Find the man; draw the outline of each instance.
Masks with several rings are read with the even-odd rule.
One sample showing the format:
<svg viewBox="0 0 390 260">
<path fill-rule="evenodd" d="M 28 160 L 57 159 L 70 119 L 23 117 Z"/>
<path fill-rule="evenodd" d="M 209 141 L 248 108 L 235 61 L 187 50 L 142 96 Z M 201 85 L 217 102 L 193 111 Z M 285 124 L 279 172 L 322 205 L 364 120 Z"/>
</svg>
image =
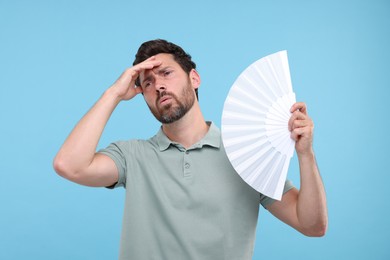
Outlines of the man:
<svg viewBox="0 0 390 260">
<path fill-rule="evenodd" d="M 251 259 L 253 250 L 258 213 L 260 203 L 279 219 L 308 236 L 323 236 L 327 227 L 327 215 L 325 194 L 312 147 L 313 133 L 313 123 L 308 116 L 305 104 L 296 102 L 291 109 L 292 114 L 289 124 L 291 137 L 295 140 L 300 169 L 301 187 L 299 191 L 287 180 L 282 201 L 275 201 L 260 194 L 245 183 L 235 172 L 228 160 L 222 144 L 219 129 L 213 124 L 204 120 L 197 98 L 197 91 L 201 81 L 190 56 L 178 46 L 163 40 L 154 40 L 142 44 L 138 51 L 133 67 L 127 69 L 77 124 L 59 151 L 54 161 L 54 168 L 62 176 L 76 183 L 90 186 L 113 187 L 125 186 L 126 196 L 120 254 L 120 259 Z M 104 127 L 115 108 L 121 101 L 128 100 L 141 93 L 154 116 L 163 124 L 155 136 L 147 140 L 134 140 L 117 142 L 98 152 L 96 148 Z"/>
</svg>

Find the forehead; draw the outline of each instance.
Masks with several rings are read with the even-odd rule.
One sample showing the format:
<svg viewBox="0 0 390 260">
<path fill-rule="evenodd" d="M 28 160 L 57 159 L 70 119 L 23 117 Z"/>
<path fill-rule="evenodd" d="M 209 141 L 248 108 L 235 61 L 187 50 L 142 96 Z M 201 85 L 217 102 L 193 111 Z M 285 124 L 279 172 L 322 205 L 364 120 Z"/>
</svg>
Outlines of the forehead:
<svg viewBox="0 0 390 260">
<path fill-rule="evenodd" d="M 168 63 L 169 64 L 173 63 L 178 65 L 176 61 L 174 60 L 174 56 L 171 54 L 165 53 L 161 53 L 156 55 L 155 54 L 156 60 L 162 61 L 162 65 L 161 66 L 165 65 L 164 64 L 164 63 Z"/>
<path fill-rule="evenodd" d="M 154 69 L 142 71 L 140 74 L 140 78 L 141 80 L 148 75 L 153 71 L 160 70 L 158 69 L 169 67 L 177 68 L 181 68 L 179 64 L 174 60 L 174 56 L 171 54 L 165 53 L 162 53 L 155 55 L 156 60 L 161 61 L 161 65 L 158 66 L 153 68 Z"/>
</svg>

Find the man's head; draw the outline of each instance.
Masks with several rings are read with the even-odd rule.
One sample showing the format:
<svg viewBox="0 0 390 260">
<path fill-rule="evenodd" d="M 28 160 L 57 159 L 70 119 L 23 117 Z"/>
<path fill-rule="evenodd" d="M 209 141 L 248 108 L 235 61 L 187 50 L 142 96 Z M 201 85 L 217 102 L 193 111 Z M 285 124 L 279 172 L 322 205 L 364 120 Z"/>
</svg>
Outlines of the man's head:
<svg viewBox="0 0 390 260">
<path fill-rule="evenodd" d="M 139 47 L 138 51 L 135 56 L 135 61 L 134 59 L 133 66 L 144 61 L 149 58 L 158 54 L 163 53 L 171 54 L 175 60 L 185 72 L 189 75 L 192 69 L 196 69 L 196 64 L 191 60 L 191 56 L 187 53 L 179 46 L 165 40 L 157 39 L 158 40 L 153 40 L 145 42 Z M 136 81 L 136 86 L 140 86 L 139 77 Z M 198 98 L 198 88 L 194 91 L 196 92 L 197 100 Z"/>
</svg>

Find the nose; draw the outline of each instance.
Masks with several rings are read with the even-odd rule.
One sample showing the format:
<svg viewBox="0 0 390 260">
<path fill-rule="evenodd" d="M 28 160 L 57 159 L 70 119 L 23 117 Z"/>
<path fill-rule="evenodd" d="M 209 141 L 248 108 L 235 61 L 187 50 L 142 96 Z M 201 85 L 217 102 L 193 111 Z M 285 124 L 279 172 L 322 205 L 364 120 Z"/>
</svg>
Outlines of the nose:
<svg viewBox="0 0 390 260">
<path fill-rule="evenodd" d="M 155 81 L 155 85 L 156 91 L 161 91 L 166 90 L 166 87 L 164 81 L 158 77 L 156 77 Z"/>
</svg>

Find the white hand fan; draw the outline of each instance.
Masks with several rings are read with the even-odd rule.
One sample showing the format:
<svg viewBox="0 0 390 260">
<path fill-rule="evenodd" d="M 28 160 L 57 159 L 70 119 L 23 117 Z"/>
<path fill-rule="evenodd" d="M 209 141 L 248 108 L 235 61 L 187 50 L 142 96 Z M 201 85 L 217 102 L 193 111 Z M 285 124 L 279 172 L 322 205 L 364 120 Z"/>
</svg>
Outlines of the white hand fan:
<svg viewBox="0 0 390 260">
<path fill-rule="evenodd" d="M 288 129 L 288 124 L 291 114 L 289 110 L 295 102 L 295 94 L 293 93 L 287 56 L 287 51 L 280 51 L 256 61 L 243 71 L 232 86 L 224 103 L 221 128 L 223 143 L 228 157 L 233 167 L 245 182 L 264 195 L 279 200 L 281 199 L 290 161 L 294 151 L 295 142 L 290 137 L 290 133 Z"/>
</svg>

